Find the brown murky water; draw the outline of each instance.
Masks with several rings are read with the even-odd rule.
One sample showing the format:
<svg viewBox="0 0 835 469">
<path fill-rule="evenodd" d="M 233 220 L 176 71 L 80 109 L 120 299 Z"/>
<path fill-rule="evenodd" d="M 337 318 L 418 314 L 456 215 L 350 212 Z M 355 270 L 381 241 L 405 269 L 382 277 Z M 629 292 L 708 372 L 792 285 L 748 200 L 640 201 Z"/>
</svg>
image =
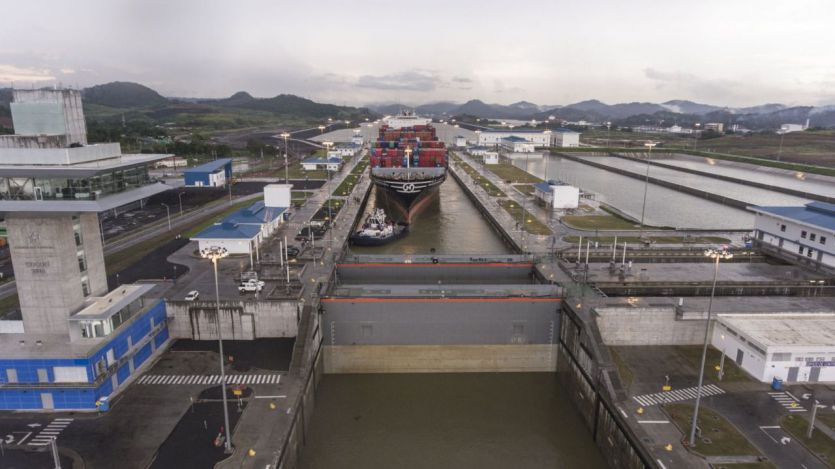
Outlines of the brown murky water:
<svg viewBox="0 0 835 469">
<path fill-rule="evenodd" d="M 605 463 L 576 411 L 568 401 L 554 374 L 546 373 L 469 373 L 465 374 L 402 374 L 326 375 L 321 384 L 306 446 L 302 452 L 301 469 L 362 468 L 477 468 L 482 469 L 505 468 L 605 468 Z"/>
<path fill-rule="evenodd" d="M 409 233 L 406 237 L 386 245 L 377 247 L 351 247 L 351 251 L 360 254 L 428 254 L 434 248 L 437 254 L 490 254 L 511 252 L 481 215 L 463 190 L 452 177 L 448 177 L 428 202 L 427 206 L 416 215 L 412 222 Z M 378 197 L 384 197 L 377 189 L 373 187 L 365 212 L 370 213 L 377 205 Z M 395 219 L 393 210 L 386 210 L 387 214 Z M 385 210 L 386 204 L 380 204 Z"/>
</svg>

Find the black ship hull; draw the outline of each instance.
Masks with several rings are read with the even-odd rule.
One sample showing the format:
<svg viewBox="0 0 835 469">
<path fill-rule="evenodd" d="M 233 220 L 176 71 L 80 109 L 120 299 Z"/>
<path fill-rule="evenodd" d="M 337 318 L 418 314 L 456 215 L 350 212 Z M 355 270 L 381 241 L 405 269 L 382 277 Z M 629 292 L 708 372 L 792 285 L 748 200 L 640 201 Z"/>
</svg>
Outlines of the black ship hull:
<svg viewBox="0 0 835 469">
<path fill-rule="evenodd" d="M 372 176 L 372 180 L 379 189 L 384 192 L 386 200 L 393 202 L 393 206 L 403 217 L 404 221 L 411 223 L 412 218 L 426 206 L 429 199 L 437 194 L 439 186 L 445 181 L 446 177 L 446 172 L 437 177 L 429 179 L 409 180 L 399 180 L 376 177 Z"/>
</svg>

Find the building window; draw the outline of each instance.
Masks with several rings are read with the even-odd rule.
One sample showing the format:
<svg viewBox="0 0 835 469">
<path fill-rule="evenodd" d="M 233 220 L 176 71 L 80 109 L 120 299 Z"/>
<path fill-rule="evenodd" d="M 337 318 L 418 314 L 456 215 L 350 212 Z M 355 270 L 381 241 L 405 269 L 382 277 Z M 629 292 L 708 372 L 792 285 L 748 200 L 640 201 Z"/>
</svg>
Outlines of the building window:
<svg viewBox="0 0 835 469">
<path fill-rule="evenodd" d="M 815 241 L 816 239 L 816 234 L 812 233 L 810 233 L 809 237 L 810 241 Z"/>
<path fill-rule="evenodd" d="M 791 361 L 792 357 L 792 353 L 774 353 L 772 356 L 772 361 L 779 361 L 783 362 L 787 361 Z"/>
<path fill-rule="evenodd" d="M 799 246 L 798 251 L 798 253 L 802 255 L 804 252 L 804 248 L 803 246 Z"/>
<path fill-rule="evenodd" d="M 825 245 L 826 239 L 825 237 L 821 236 L 819 239 L 819 241 L 821 245 Z"/>
<path fill-rule="evenodd" d="M 780 225 L 780 230 L 781 232 L 785 232 L 786 230 L 786 226 L 787 225 L 784 224 Z"/>
<path fill-rule="evenodd" d="M 801 238 L 804 238 L 804 240 L 807 236 L 807 232 L 805 231 L 801 231 Z"/>
<path fill-rule="evenodd" d="M 813 256 L 814 250 L 810 248 L 810 249 L 807 250 L 807 257 L 811 258 Z"/>
</svg>

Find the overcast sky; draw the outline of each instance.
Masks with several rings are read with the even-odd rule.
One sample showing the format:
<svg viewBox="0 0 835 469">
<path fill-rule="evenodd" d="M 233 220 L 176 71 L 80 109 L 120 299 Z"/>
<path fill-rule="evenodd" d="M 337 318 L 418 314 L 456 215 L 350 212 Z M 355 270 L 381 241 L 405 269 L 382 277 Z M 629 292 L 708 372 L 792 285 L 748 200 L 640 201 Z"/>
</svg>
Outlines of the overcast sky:
<svg viewBox="0 0 835 469">
<path fill-rule="evenodd" d="M 167 96 L 224 97 L 242 89 L 261 97 L 290 93 L 337 104 L 359 104 L 397 101 L 411 104 L 442 100 L 463 101 L 474 98 L 506 104 L 521 100 L 544 104 L 566 104 L 594 97 L 608 103 L 678 99 L 733 106 L 778 102 L 789 104 L 835 104 L 835 4 L 830 0 L 702 0 L 697 2 L 674 0 L 586 0 L 368 1 L 313 0 L 309 1 L 115 0 L 0 0 L 0 86 L 56 83 L 83 87 L 117 80 L 141 82 Z"/>
</svg>

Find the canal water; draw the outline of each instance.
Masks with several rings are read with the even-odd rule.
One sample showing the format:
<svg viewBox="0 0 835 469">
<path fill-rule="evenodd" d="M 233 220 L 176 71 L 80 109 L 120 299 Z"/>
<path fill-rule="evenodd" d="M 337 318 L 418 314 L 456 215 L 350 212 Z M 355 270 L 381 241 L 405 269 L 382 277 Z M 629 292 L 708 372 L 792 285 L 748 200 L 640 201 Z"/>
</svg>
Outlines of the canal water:
<svg viewBox="0 0 835 469">
<path fill-rule="evenodd" d="M 725 176 L 816 194 L 835 198 L 835 178 L 826 176 L 775 168 L 766 167 L 750 164 L 734 162 L 699 156 L 678 154 L 672 154 L 667 156 L 652 159 L 664 164 L 711 173 L 717 173 Z"/>
<path fill-rule="evenodd" d="M 390 374 L 325 375 L 320 388 L 310 430 L 299 464 L 302 469 L 361 468 L 462 468 L 555 468 L 605 468 L 605 464 L 588 431 L 552 373 L 469 373 L 465 374 Z"/>
<path fill-rule="evenodd" d="M 409 234 L 404 238 L 383 246 L 373 247 L 361 247 L 351 246 L 351 252 L 358 254 L 429 254 L 434 249 L 436 254 L 490 254 L 511 252 L 483 217 L 463 190 L 451 176 L 438 189 L 438 194 L 432 195 L 425 208 L 416 215 L 411 224 Z M 378 205 L 378 199 L 386 196 L 373 187 L 366 208 L 366 214 L 374 210 Z M 392 217 L 396 216 L 387 209 L 387 215 Z M 386 204 L 380 204 L 384 209 Z"/>
<path fill-rule="evenodd" d="M 644 183 L 631 177 L 587 165 L 555 155 L 548 155 L 543 157 L 526 158 L 518 158 L 513 161 L 515 165 L 543 179 L 557 179 L 595 194 L 597 199 L 614 207 L 635 219 L 640 219 L 644 189 Z M 649 184 L 647 195 L 645 220 L 648 225 L 696 229 L 753 229 L 753 214 L 743 210 L 723 205 L 657 185 Z M 651 176 L 655 168 L 651 168 L 650 172 Z"/>
</svg>

